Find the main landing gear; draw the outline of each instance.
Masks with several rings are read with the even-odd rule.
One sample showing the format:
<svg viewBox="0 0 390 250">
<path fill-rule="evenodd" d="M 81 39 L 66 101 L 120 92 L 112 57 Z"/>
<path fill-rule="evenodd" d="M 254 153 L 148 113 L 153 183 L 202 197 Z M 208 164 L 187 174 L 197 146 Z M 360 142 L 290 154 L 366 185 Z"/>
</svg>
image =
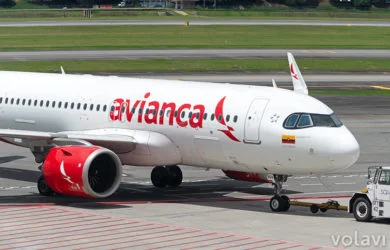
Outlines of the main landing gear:
<svg viewBox="0 0 390 250">
<path fill-rule="evenodd" d="M 154 167 L 151 173 L 151 180 L 154 186 L 160 188 L 164 188 L 165 186 L 178 187 L 182 182 L 183 177 L 181 169 L 177 166 L 176 165 L 172 165 L 170 166 L 158 166 Z"/>
<path fill-rule="evenodd" d="M 44 178 L 44 176 L 42 175 L 40 175 L 37 182 L 37 187 L 40 194 L 44 196 L 53 196 L 54 194 L 54 192 L 49 186 Z"/>
<path fill-rule="evenodd" d="M 274 175 L 274 184 L 273 182 L 274 188 L 274 192 L 275 194 L 271 199 L 269 204 L 272 211 L 277 212 L 283 211 L 287 211 L 290 207 L 289 198 L 285 195 L 280 195 L 280 193 L 282 189 L 282 184 L 287 181 L 288 176 L 286 175 Z"/>
</svg>

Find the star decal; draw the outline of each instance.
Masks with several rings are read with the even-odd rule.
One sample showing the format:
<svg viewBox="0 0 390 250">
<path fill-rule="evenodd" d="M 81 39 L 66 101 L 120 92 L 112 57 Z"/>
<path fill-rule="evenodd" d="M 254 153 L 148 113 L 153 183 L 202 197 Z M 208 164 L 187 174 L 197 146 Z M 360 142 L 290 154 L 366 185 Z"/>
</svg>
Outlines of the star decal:
<svg viewBox="0 0 390 250">
<path fill-rule="evenodd" d="M 270 117 L 271 121 L 271 123 L 277 123 L 278 120 L 280 116 L 275 113 L 275 114 Z"/>
</svg>

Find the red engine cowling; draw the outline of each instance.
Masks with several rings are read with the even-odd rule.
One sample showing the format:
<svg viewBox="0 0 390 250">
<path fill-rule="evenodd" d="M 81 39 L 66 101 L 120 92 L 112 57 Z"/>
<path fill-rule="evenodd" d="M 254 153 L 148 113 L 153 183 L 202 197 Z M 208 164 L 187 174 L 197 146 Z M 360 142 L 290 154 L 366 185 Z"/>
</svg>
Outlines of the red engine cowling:
<svg viewBox="0 0 390 250">
<path fill-rule="evenodd" d="M 224 170 L 222 171 L 226 174 L 225 175 L 233 179 L 237 180 L 253 182 L 270 183 L 272 183 L 272 180 L 268 180 L 266 175 L 261 175 L 258 173 L 249 172 L 233 171 L 228 170 Z"/>
<path fill-rule="evenodd" d="M 43 164 L 43 175 L 48 185 L 55 192 L 66 195 L 100 198 L 104 198 L 109 196 L 115 192 L 119 186 L 122 174 L 122 168 L 121 163 L 117 155 L 108 149 L 96 146 L 63 146 L 53 148 L 50 150 Z"/>
</svg>

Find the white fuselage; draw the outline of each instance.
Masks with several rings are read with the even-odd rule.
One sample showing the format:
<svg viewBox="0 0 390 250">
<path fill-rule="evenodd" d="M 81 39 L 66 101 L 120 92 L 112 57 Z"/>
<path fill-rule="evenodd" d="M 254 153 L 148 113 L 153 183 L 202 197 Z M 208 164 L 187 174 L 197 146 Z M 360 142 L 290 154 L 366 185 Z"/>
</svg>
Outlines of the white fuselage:
<svg viewBox="0 0 390 250">
<path fill-rule="evenodd" d="M 359 147 L 355 139 L 345 126 L 333 127 L 311 127 L 299 129 L 287 129 L 283 127 L 284 120 L 292 113 L 332 114 L 333 110 L 314 98 L 288 90 L 268 87 L 207 83 L 80 75 L 67 75 L 32 73 L 0 72 L 2 87 L 0 91 L 0 128 L 34 131 L 57 132 L 112 133 L 118 133 L 130 136 L 143 145 L 118 155 L 123 164 L 141 166 L 179 164 L 267 174 L 305 174 L 330 172 L 351 166 L 357 159 L 359 152 Z M 6 139 L 11 142 L 23 146 L 31 147 L 35 142 L 26 140 Z M 295 139 L 291 141 L 282 140 L 287 137 Z"/>
</svg>

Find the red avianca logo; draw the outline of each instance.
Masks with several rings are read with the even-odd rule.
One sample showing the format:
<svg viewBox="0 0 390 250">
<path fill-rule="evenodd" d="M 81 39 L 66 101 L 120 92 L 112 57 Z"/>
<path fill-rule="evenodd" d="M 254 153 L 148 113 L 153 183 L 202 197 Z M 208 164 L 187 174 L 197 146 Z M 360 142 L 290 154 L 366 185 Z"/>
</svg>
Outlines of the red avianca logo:
<svg viewBox="0 0 390 250">
<path fill-rule="evenodd" d="M 300 80 L 298 78 L 298 75 L 295 73 L 293 64 L 290 64 L 290 71 L 292 75 L 292 77 L 296 79 L 296 80 Z"/>
<path fill-rule="evenodd" d="M 152 93 L 147 92 L 142 100 L 131 101 L 130 99 L 116 98 L 113 102 L 109 116 L 111 121 L 126 121 L 131 122 L 135 120 L 139 123 L 145 122 L 147 124 L 164 125 L 164 116 L 166 115 L 168 119 L 168 125 L 172 126 L 177 125 L 181 127 L 203 128 L 203 119 L 205 112 L 205 106 L 202 104 L 194 104 L 186 103 L 179 105 L 174 102 L 169 102 L 149 101 L 148 99 Z M 233 141 L 240 142 L 232 133 L 234 129 L 226 124 L 224 117 L 223 108 L 226 96 L 220 100 L 216 106 L 214 114 L 215 114 L 216 121 L 225 127 L 225 129 L 217 129 L 221 132 Z M 182 116 L 183 111 L 188 112 L 189 115 Z"/>
</svg>

